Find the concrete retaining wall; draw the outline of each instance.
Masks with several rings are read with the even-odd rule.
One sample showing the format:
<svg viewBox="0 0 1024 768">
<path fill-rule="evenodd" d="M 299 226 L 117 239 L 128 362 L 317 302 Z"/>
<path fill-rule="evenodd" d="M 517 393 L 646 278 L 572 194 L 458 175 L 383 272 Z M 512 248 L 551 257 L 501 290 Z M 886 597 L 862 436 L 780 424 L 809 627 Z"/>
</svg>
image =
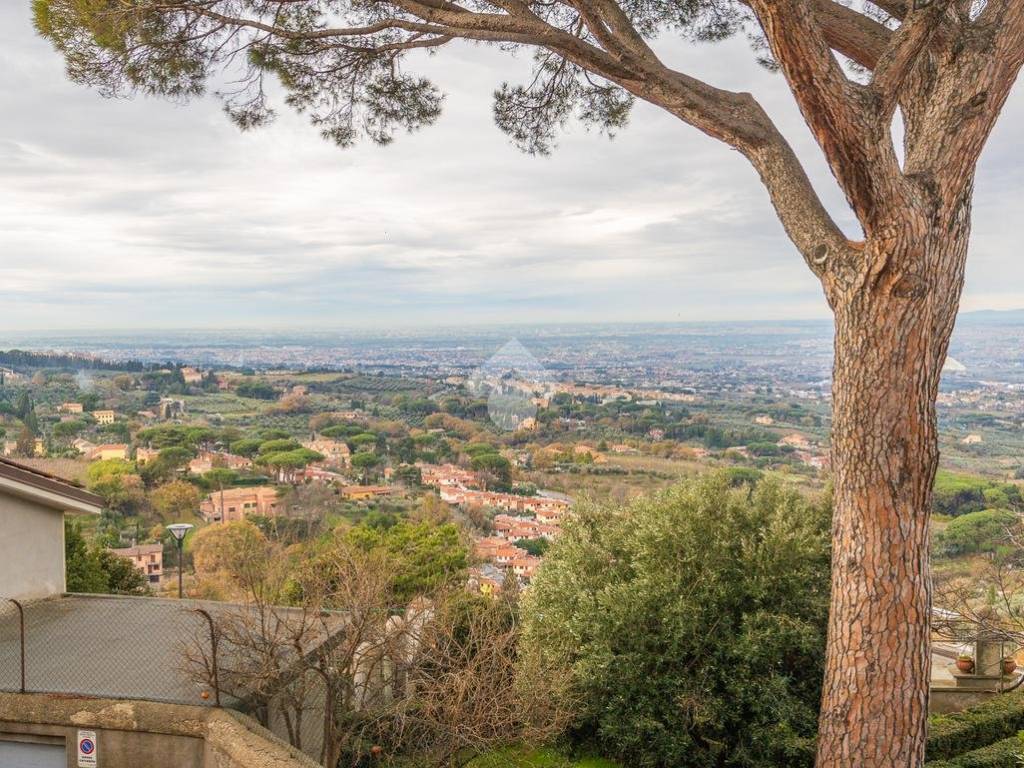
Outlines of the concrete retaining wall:
<svg viewBox="0 0 1024 768">
<path fill-rule="evenodd" d="M 933 686 L 930 691 L 929 700 L 929 714 L 949 714 L 962 711 L 979 705 L 988 701 L 994 697 L 1001 694 L 997 691 L 983 690 L 945 686 L 941 687 Z"/>
<path fill-rule="evenodd" d="M 0 693 L 0 740 L 66 744 L 69 768 L 77 767 L 78 729 L 95 730 L 97 743 L 97 768 L 319 768 L 317 764 L 273 735 L 247 716 L 228 710 L 148 702 L 93 699 L 49 695 Z"/>
</svg>

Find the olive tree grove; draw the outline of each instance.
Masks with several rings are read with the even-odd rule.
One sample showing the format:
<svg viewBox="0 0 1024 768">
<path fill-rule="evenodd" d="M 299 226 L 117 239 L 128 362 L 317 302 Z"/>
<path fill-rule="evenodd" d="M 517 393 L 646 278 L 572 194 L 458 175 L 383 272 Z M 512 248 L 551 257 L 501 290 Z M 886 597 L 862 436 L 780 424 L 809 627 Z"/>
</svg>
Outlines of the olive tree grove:
<svg viewBox="0 0 1024 768">
<path fill-rule="evenodd" d="M 493 109 L 498 126 L 526 151 L 546 152 L 558 127 L 572 117 L 608 128 L 623 126 L 634 99 L 646 100 L 741 153 L 754 167 L 793 245 L 819 280 L 835 320 L 832 452 L 835 483 L 832 601 L 818 752 L 819 766 L 917 766 L 923 761 L 929 677 L 929 502 L 938 457 L 934 400 L 963 285 L 976 163 L 1024 60 L 1024 0 L 630 0 L 34 0 L 37 27 L 65 57 L 71 78 L 111 93 L 133 90 L 182 98 L 201 93 L 212 72 L 244 62 L 243 86 L 228 97 L 227 109 L 242 127 L 255 127 L 272 117 L 262 81 L 271 74 L 283 83 L 289 104 L 308 113 L 326 136 L 345 146 L 363 135 L 386 144 L 398 129 L 426 126 L 439 115 L 441 96 L 430 82 L 406 71 L 409 51 L 441 48 L 458 39 L 534 49 L 537 75 L 527 86 L 501 86 Z M 753 95 L 719 88 L 665 65 L 656 49 L 667 35 L 714 40 L 745 31 L 767 46 L 759 54 L 780 70 L 862 230 L 856 240 L 843 234 L 814 191 L 798 156 Z M 904 127 L 902 153 L 894 145 L 892 127 L 898 111 Z"/>
</svg>

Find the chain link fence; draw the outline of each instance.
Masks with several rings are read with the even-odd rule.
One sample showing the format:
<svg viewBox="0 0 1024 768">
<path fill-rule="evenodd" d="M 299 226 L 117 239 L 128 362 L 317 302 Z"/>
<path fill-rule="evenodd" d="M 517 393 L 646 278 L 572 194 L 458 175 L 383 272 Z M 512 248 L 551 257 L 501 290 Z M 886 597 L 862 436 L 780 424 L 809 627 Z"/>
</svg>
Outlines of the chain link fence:
<svg viewBox="0 0 1024 768">
<path fill-rule="evenodd" d="M 135 699 L 185 704 L 214 705 L 221 703 L 216 677 L 217 643 L 214 618 L 207 605 L 154 598 L 78 595 L 24 602 L 0 598 L 0 691 L 69 694 L 102 698 Z M 196 658 L 207 659 L 206 669 L 196 669 Z"/>
</svg>

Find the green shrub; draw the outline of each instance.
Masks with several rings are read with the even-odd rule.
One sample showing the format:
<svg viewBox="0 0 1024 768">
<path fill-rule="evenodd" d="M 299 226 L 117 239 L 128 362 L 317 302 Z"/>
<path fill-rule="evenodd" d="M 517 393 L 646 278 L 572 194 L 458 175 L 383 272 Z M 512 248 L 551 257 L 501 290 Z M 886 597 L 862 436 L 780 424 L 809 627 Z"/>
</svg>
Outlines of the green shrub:
<svg viewBox="0 0 1024 768">
<path fill-rule="evenodd" d="M 257 380 L 258 381 L 242 381 L 236 388 L 236 392 L 239 397 L 243 397 L 266 400 L 276 399 L 277 393 L 273 386 L 266 382 Z"/>
<path fill-rule="evenodd" d="M 544 564 L 526 597 L 524 654 L 539 654 L 539 663 L 571 672 L 580 709 L 576 732 L 580 742 L 633 768 L 763 768 L 811 766 L 813 760 L 822 671 L 829 586 L 829 515 L 825 505 L 813 505 L 772 479 L 763 480 L 752 494 L 748 488 L 732 489 L 725 474 L 689 481 L 662 494 L 619 508 L 582 507 L 547 553 Z"/>
<path fill-rule="evenodd" d="M 953 519 L 935 538 L 935 554 L 954 556 L 983 553 L 993 553 L 1010 544 L 1008 530 L 1020 519 L 1016 512 L 1004 509 L 988 509 L 962 515 Z"/>
<path fill-rule="evenodd" d="M 1006 507 L 1019 508 L 1021 504 L 1020 490 L 1014 485 L 1009 483 L 1000 483 L 980 477 L 953 473 L 941 469 L 936 476 L 933 492 L 933 511 L 947 516 L 957 516 L 993 507 Z"/>
<path fill-rule="evenodd" d="M 930 718 L 926 756 L 929 761 L 944 761 L 965 753 L 988 746 L 1015 735 L 1024 728 L 1024 693 L 1010 693 L 994 697 L 989 701 L 975 708 L 948 715 L 935 715 Z"/>
<path fill-rule="evenodd" d="M 106 549 L 96 545 L 89 547 L 82 536 L 80 524 L 65 518 L 65 544 L 66 590 L 72 592 L 99 594 L 123 594 L 142 595 L 148 593 L 148 584 L 143 574 L 136 569 L 130 560 L 116 555 Z"/>
<path fill-rule="evenodd" d="M 926 762 L 926 768 L 1019 768 L 1020 764 L 1019 756 L 1024 750 L 1021 741 L 1016 735 L 946 760 Z"/>
<path fill-rule="evenodd" d="M 723 471 L 728 480 L 729 484 L 733 487 L 740 487 L 745 485 L 754 486 L 762 479 L 764 473 L 757 469 L 746 467 L 732 467 Z"/>
</svg>

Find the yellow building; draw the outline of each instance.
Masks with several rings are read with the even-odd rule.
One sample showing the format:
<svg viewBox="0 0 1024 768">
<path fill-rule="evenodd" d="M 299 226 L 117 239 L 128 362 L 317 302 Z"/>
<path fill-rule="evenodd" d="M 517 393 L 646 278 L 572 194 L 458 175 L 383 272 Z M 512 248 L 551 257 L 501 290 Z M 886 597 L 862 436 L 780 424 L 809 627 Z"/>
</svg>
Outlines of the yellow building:
<svg viewBox="0 0 1024 768">
<path fill-rule="evenodd" d="M 115 419 L 115 412 L 112 410 L 100 410 L 92 412 L 92 415 L 98 424 L 105 425 L 114 423 Z"/>
<path fill-rule="evenodd" d="M 344 498 L 352 500 L 365 500 L 378 497 L 391 495 L 391 488 L 384 486 L 370 486 L 354 485 L 352 486 L 346 486 L 341 489 Z"/>
<path fill-rule="evenodd" d="M 88 457 L 91 460 L 104 460 L 115 459 L 128 460 L 129 446 L 125 444 L 105 444 L 97 446 Z"/>
</svg>

